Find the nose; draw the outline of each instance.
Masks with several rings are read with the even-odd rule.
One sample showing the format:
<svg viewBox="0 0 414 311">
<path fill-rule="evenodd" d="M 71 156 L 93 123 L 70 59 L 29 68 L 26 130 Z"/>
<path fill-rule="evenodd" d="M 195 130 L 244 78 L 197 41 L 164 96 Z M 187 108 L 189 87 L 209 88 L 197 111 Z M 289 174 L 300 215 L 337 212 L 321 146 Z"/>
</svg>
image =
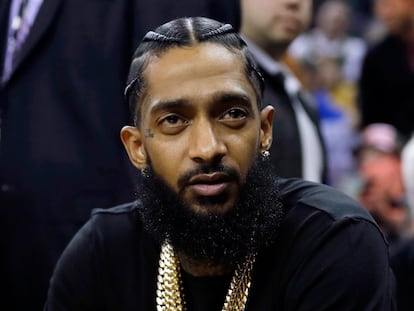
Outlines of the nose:
<svg viewBox="0 0 414 311">
<path fill-rule="evenodd" d="M 189 148 L 189 157 L 194 161 L 199 163 L 206 162 L 211 162 L 218 161 L 227 153 L 227 148 L 223 140 L 212 122 L 206 121 L 201 121 L 192 124 L 192 128 L 190 141 Z"/>
</svg>

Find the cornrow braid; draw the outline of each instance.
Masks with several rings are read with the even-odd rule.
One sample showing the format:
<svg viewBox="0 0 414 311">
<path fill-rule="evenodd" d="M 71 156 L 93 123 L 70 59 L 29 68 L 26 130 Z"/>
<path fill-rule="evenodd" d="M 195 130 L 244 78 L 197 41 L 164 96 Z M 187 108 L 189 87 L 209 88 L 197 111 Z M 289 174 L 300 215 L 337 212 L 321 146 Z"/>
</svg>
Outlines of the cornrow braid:
<svg viewBox="0 0 414 311">
<path fill-rule="evenodd" d="M 204 40 L 214 36 L 220 35 L 228 33 L 233 33 L 234 31 L 233 27 L 229 24 L 225 24 L 220 27 L 216 29 L 210 31 L 204 34 L 201 34 L 200 36 L 200 40 Z"/>
<path fill-rule="evenodd" d="M 152 31 L 148 31 L 144 37 L 142 41 L 144 42 L 147 41 L 156 41 L 173 42 L 180 42 L 180 39 L 168 36 Z"/>
</svg>

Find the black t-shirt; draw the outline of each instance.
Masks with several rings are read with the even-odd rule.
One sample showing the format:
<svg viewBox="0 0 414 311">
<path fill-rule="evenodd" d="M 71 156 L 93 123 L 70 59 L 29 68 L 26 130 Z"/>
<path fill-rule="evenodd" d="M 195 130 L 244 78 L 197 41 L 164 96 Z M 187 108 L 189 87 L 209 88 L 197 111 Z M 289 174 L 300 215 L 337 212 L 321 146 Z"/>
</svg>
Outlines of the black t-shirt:
<svg viewBox="0 0 414 311">
<path fill-rule="evenodd" d="M 232 274 L 228 274 L 220 276 L 208 277 L 196 277 L 182 271 L 183 286 L 187 309 L 187 311 L 206 311 L 221 310 L 229 287 L 232 276 Z"/>
<path fill-rule="evenodd" d="M 252 281 L 247 303 L 246 310 L 276 311 L 355 310 L 394 310 L 394 289 L 393 276 L 389 266 L 387 245 L 379 229 L 367 212 L 354 201 L 343 194 L 329 187 L 296 179 L 278 179 L 281 199 L 287 211 L 275 243 L 258 253 L 252 273 Z M 140 205 L 138 201 L 106 210 L 95 210 L 91 218 L 71 241 L 58 263 L 51 281 L 45 310 L 53 311 L 114 310 L 156 310 L 155 296 L 160 248 L 143 228 L 138 211 Z M 196 310 L 221 310 L 220 300 L 224 301 L 230 277 L 198 279 L 184 274 L 183 283 L 193 287 L 185 290 Z M 218 307 L 205 307 L 203 300 L 215 300 Z"/>
</svg>

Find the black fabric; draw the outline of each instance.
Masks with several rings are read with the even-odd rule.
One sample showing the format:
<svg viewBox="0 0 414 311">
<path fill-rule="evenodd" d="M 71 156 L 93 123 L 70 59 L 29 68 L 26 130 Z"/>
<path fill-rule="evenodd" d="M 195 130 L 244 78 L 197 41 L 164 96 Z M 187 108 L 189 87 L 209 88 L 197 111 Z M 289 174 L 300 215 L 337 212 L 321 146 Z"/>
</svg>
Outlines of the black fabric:
<svg viewBox="0 0 414 311">
<path fill-rule="evenodd" d="M 274 76 L 267 73 L 265 69 L 261 68 L 265 83 L 264 95 L 263 99 L 264 105 L 271 105 L 275 107 L 273 131 L 273 139 L 270 151 L 270 159 L 275 169 L 275 173 L 280 176 L 286 178 L 303 178 L 302 157 L 301 140 L 297 121 L 290 97 L 287 93 L 283 83 L 284 77 L 280 75 Z M 323 168 L 321 174 L 321 181 L 327 183 L 327 163 L 325 151 L 325 147 L 320 130 L 318 113 L 316 107 L 308 102 L 309 98 L 305 98 L 303 95 L 298 98 L 304 109 L 313 123 L 317 130 L 319 140 L 321 144 L 323 157 L 322 162 Z"/>
<path fill-rule="evenodd" d="M 395 275 L 397 287 L 397 305 L 399 311 L 412 311 L 414 307 L 414 303 L 412 294 L 414 287 L 414 238 L 403 238 L 390 247 L 390 262 Z"/>
<path fill-rule="evenodd" d="M 253 271 L 251 288 L 246 310 L 308 311 L 323 310 L 381 310 L 386 311 L 395 310 L 393 292 L 393 276 L 389 266 L 387 245 L 379 229 L 367 212 L 355 202 L 336 190 L 320 184 L 291 179 L 278 181 L 282 200 L 288 210 L 277 237 L 272 244 L 259 252 Z M 96 210 L 89 221 L 78 233 L 67 247 L 57 265 L 52 279 L 45 310 L 51 311 L 116 310 L 155 310 L 155 294 L 160 246 L 155 243 L 143 229 L 139 215 L 140 201 L 106 210 Z M 216 292 L 222 299 L 222 289 Z"/>
<path fill-rule="evenodd" d="M 132 54 L 145 32 L 173 18 L 184 16 L 203 15 L 232 23 L 239 10 L 225 11 L 238 6 L 238 0 L 226 1 L 226 5 L 210 7 L 209 0 L 168 1 L 164 0 L 141 1 L 129 0 L 44 0 L 28 36 L 16 58 L 16 63 L 10 79 L 0 87 L 0 111 L 2 115 L 0 149 L 0 218 L 1 274 L 0 310 L 41 310 L 46 296 L 48 281 L 58 257 L 70 239 L 88 218 L 92 208 L 108 207 L 133 199 L 134 183 L 132 170 L 119 137 L 119 131 L 123 125 L 130 124 L 128 107 L 123 101 L 123 92 Z M 0 0 L 0 62 L 3 67 L 10 0 Z"/>
<path fill-rule="evenodd" d="M 183 271 L 182 272 L 186 306 L 188 311 L 204 311 L 221 310 L 228 290 L 232 275 L 228 274 L 222 276 L 206 277 L 195 277 Z"/>
<path fill-rule="evenodd" d="M 362 126 L 378 122 L 388 123 L 394 126 L 408 139 L 413 131 L 414 133 L 414 124 L 413 120 L 414 112 L 414 69 L 410 68 L 407 55 L 407 47 L 399 37 L 389 35 L 382 41 L 368 51 L 363 63 L 359 85 L 359 103 L 361 107 L 362 117 Z"/>
</svg>

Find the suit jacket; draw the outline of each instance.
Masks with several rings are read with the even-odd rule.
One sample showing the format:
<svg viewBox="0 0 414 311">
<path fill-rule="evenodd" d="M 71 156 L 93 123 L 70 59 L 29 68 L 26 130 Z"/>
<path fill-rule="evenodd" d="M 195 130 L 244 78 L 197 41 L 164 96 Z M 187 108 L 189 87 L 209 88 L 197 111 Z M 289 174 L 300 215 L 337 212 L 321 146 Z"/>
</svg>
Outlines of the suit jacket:
<svg viewBox="0 0 414 311">
<path fill-rule="evenodd" d="M 72 236 L 87 219 L 92 208 L 105 207 L 131 199 L 133 195 L 135 172 L 127 159 L 119 138 L 119 131 L 129 120 L 128 106 L 123 102 L 123 91 L 132 54 L 145 32 L 171 19 L 181 16 L 204 15 L 238 25 L 238 1 L 177 1 L 155 0 L 149 1 L 127 0 L 44 0 L 31 30 L 18 55 L 10 79 L 0 87 L 0 104 L 2 116 L 0 150 L 0 194 L 1 262 L 2 288 L 7 288 L 0 300 L 6 306 L 14 306 L 14 310 L 40 310 L 44 302 L 49 278 L 58 257 Z M 10 0 L 0 2 L 0 63 L 3 64 Z"/>
<path fill-rule="evenodd" d="M 270 159 L 275 169 L 275 173 L 279 176 L 286 177 L 294 177 L 303 178 L 301 142 L 298 125 L 291 101 L 287 94 L 281 91 L 280 87 L 274 82 L 272 77 L 262 67 L 261 71 L 264 77 L 265 82 L 264 97 L 263 96 L 264 105 L 270 105 L 275 106 L 275 112 L 273 124 L 273 140 L 270 152 Z M 321 181 L 327 183 L 327 164 L 325 148 L 319 125 L 319 116 L 315 105 L 311 100 L 310 96 L 301 96 L 300 99 L 302 106 L 317 130 L 318 137 L 322 148 L 323 160 L 322 158 L 323 169 L 321 173 Z"/>
<path fill-rule="evenodd" d="M 408 139 L 413 131 L 414 133 L 414 68 L 410 68 L 407 55 L 407 46 L 398 36 L 390 35 L 380 42 L 369 51 L 364 59 L 359 86 L 359 99 L 361 107 L 362 117 L 362 126 L 377 122 L 388 123 L 396 127 Z"/>
</svg>

